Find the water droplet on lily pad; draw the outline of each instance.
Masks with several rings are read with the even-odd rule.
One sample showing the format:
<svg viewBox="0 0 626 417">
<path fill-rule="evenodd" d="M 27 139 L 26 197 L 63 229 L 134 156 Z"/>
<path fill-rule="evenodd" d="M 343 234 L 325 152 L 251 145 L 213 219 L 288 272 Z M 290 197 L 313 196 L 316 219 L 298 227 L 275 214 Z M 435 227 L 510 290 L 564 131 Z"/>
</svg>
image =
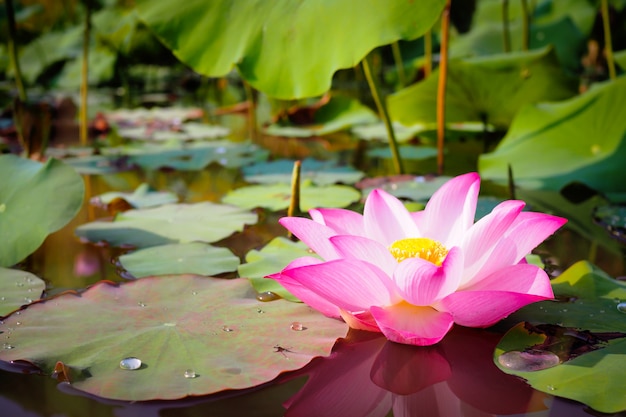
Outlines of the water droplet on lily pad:
<svg viewBox="0 0 626 417">
<path fill-rule="evenodd" d="M 264 291 L 266 292 L 259 293 L 256 298 L 260 301 L 265 302 L 274 301 L 280 299 L 281 297 L 277 294 L 273 292 L 269 291 Z"/>
<path fill-rule="evenodd" d="M 128 370 L 136 370 L 140 368 L 142 364 L 141 360 L 135 357 L 129 357 L 121 360 L 119 365 L 121 369 Z"/>
<path fill-rule="evenodd" d="M 139 303 L 138 301 L 138 306 L 141 307 L 146 307 L 146 304 L 145 303 L 140 301 Z"/>
<path fill-rule="evenodd" d="M 623 312 L 621 313 L 626 313 L 626 302 L 620 302 L 616 307 L 618 311 Z"/>
<path fill-rule="evenodd" d="M 305 328 L 302 323 L 298 322 L 293 322 L 292 324 L 291 322 L 290 328 L 295 331 L 301 331 L 306 330 L 306 326 Z"/>
<path fill-rule="evenodd" d="M 560 364 L 560 358 L 552 352 L 539 350 L 531 350 L 529 351 L 509 351 L 499 356 L 498 361 L 503 367 L 513 370 L 520 371 L 536 371 L 553 367 Z"/>
<path fill-rule="evenodd" d="M 554 391 L 557 389 L 552 385 L 547 385 L 546 388 L 550 391 Z"/>
<path fill-rule="evenodd" d="M 222 328 L 223 331 L 226 332 L 232 332 L 233 330 L 234 329 L 228 326 L 224 325 Z"/>
<path fill-rule="evenodd" d="M 14 346 L 8 343 L 4 343 L 3 345 L 3 349 L 8 349 L 6 350 L 12 349 L 16 346 Z"/>
<path fill-rule="evenodd" d="M 187 369 L 184 373 L 184 377 L 190 379 L 196 378 L 197 376 L 197 374 L 191 369 Z"/>
</svg>

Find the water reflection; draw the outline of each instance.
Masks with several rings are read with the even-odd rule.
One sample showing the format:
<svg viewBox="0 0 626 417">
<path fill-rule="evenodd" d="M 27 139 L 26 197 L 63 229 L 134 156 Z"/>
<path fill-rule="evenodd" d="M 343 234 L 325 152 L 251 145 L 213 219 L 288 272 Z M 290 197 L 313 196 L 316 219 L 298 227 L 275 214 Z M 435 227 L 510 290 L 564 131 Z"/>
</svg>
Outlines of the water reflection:
<svg viewBox="0 0 626 417">
<path fill-rule="evenodd" d="M 521 380 L 502 373 L 493 363 L 492 352 L 501 336 L 484 331 L 457 327 L 440 344 L 430 347 L 416 347 L 392 343 L 375 334 L 356 334 L 358 340 L 338 344 L 330 357 L 315 360 L 305 371 L 310 377 L 303 389 L 285 403 L 288 417 L 338 416 L 387 416 L 391 410 L 395 417 L 409 416 L 420 417 L 483 416 L 520 414 L 548 409 L 544 403 L 549 396 L 533 390 Z"/>
</svg>

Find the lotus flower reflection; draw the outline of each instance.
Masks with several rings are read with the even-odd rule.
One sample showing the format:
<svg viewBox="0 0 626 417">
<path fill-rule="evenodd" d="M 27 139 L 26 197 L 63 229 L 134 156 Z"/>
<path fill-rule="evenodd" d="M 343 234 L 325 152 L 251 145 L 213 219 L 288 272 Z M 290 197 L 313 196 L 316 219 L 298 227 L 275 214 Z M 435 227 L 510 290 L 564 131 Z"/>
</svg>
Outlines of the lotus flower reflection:
<svg viewBox="0 0 626 417">
<path fill-rule="evenodd" d="M 322 258 L 306 257 L 296 259 L 280 272 L 269 276 L 279 282 L 301 300 L 330 317 L 341 317 L 353 328 L 381 332 L 391 341 L 416 345 L 431 345 L 441 340 L 454 324 L 471 327 L 488 327 L 529 303 L 554 298 L 548 276 L 541 268 L 526 263 L 524 256 L 566 222 L 563 218 L 535 212 L 521 212 L 525 202 L 513 200 L 502 202 L 491 213 L 474 223 L 480 180 L 475 172 L 452 178 L 433 195 L 423 211 L 410 213 L 399 200 L 382 190 L 373 190 L 366 200 L 363 215 L 344 209 L 315 209 L 310 211 L 311 219 L 288 217 L 280 219 L 280 223 L 305 243 Z"/>
</svg>

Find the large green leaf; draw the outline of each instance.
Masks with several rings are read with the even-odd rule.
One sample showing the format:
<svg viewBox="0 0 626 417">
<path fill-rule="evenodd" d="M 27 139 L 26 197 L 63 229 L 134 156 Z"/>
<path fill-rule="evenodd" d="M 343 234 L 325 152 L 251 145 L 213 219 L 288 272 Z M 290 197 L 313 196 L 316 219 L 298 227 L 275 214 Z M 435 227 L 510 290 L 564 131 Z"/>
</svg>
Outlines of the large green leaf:
<svg viewBox="0 0 626 417">
<path fill-rule="evenodd" d="M 180 398 L 190 395 L 203 395 L 229 389 L 241 389 L 255 386 L 271 380 L 281 372 L 300 368 L 316 356 L 328 355 L 336 339 L 345 336 L 348 328 L 343 322 L 327 318 L 304 305 L 281 300 L 265 303 L 257 301 L 248 281 L 240 279 L 228 280 L 187 275 L 147 278 L 119 285 L 102 281 L 81 294 L 67 293 L 44 302 L 36 303 L 4 320 L 0 340 L 5 349 L 0 349 L 0 360 L 7 361 L 23 360 L 33 363 L 49 374 L 57 367 L 76 389 L 102 397 L 131 401 Z M 120 369 L 120 361 L 131 356 L 141 360 L 141 368 L 134 370 Z"/>
<path fill-rule="evenodd" d="M 45 288 L 45 282 L 31 273 L 20 270 L 4 268 L 0 268 L 0 316 L 6 315 L 11 312 L 40 298 L 41 295 Z"/>
<path fill-rule="evenodd" d="M 506 136 L 492 153 L 481 155 L 479 162 L 479 171 L 484 178 L 502 182 L 507 180 L 508 165 L 511 165 L 516 184 L 524 187 L 557 190 L 574 181 L 581 182 L 596 190 L 606 192 L 626 192 L 626 183 L 621 175 L 626 151 L 626 120 L 623 110 L 626 106 L 626 78 L 621 77 L 616 80 L 596 85 L 584 94 L 560 103 L 543 103 L 526 106 L 516 117 Z"/>
<path fill-rule="evenodd" d="M 626 366 L 624 359 L 626 352 L 626 305 L 621 312 L 620 304 L 626 297 L 626 284 L 616 281 L 589 263 L 581 261 L 570 268 L 552 282 L 556 297 L 562 301 L 546 301 L 530 305 L 518 311 L 509 320 L 525 320 L 535 324 L 548 323 L 578 330 L 567 330 L 560 340 L 561 344 L 575 348 L 577 344 L 586 347 L 585 343 L 590 342 L 597 332 L 622 332 L 612 335 L 617 337 L 599 345 L 596 350 L 590 347 L 575 357 L 556 366 L 536 371 L 521 371 L 504 366 L 497 360 L 503 352 L 521 351 L 542 341 L 542 335 L 530 332 L 522 326 L 515 327 L 506 334 L 496 349 L 495 356 L 499 366 L 503 371 L 523 377 L 537 390 L 580 401 L 599 411 L 609 413 L 626 410 L 626 381 L 624 377 Z"/>
<path fill-rule="evenodd" d="M 546 48 L 542 50 L 504 54 L 480 58 L 462 59 L 454 59 L 449 63 L 446 96 L 446 122 L 486 122 L 500 129 L 506 129 L 519 109 L 525 104 L 548 100 L 559 100 L 570 97 L 575 93 L 577 83 L 565 76 L 552 49 Z M 389 110 L 393 119 L 407 125 L 419 123 L 431 123 L 436 121 L 436 107 L 439 72 L 435 72 L 425 80 L 404 89 L 388 97 Z"/>
<path fill-rule="evenodd" d="M 123 255 L 118 258 L 121 265 L 136 278 L 151 276 L 188 273 L 208 276 L 236 270 L 240 262 L 238 257 L 233 254 L 228 248 L 216 247 L 200 242 L 183 243 L 163 245 L 142 249 Z"/>
<path fill-rule="evenodd" d="M 1 243 L 0 248 L 0 266 L 12 266 L 36 250 L 48 235 L 64 226 L 74 217 L 81 207 L 83 200 L 84 186 L 82 178 L 70 167 L 55 159 L 51 159 L 44 164 L 11 155 L 1 155 L 0 160 L 0 228 Z M 63 198 L 58 198 L 61 191 Z"/>
<path fill-rule="evenodd" d="M 198 72 L 208 76 L 223 77 L 236 65 L 244 79 L 257 89 L 277 98 L 290 99 L 321 95 L 330 88 L 332 75 L 337 69 L 354 67 L 373 48 L 402 39 L 413 39 L 427 31 L 436 21 L 444 5 L 445 0 L 423 0 L 415 3 L 402 0 L 371 0 L 365 6 L 360 0 L 276 0 L 271 2 L 259 0 L 193 0 L 182 3 L 176 0 L 157 1 L 137 0 L 137 9 L 140 17 L 174 53 L 182 61 Z"/>
<path fill-rule="evenodd" d="M 93 242 L 105 241 L 114 246 L 129 245 L 139 247 L 147 247 L 179 242 L 183 243 L 196 241 L 209 242 L 215 242 L 227 237 L 236 231 L 241 231 L 246 224 L 254 224 L 257 220 L 257 215 L 247 210 L 231 206 L 205 202 L 193 204 L 170 204 L 152 208 L 131 210 L 118 214 L 113 222 L 96 221 L 79 226 L 75 231 L 77 236 Z"/>
</svg>

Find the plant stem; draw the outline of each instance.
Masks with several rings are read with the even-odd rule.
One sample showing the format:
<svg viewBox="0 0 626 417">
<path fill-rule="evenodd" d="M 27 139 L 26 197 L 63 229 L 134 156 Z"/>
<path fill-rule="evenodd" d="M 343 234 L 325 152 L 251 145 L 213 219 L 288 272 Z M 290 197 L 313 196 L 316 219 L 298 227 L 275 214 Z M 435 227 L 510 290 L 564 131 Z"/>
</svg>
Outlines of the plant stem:
<svg viewBox="0 0 626 417">
<path fill-rule="evenodd" d="M 509 17 L 508 8 L 509 4 L 508 0 L 502 0 L 502 12 L 503 34 L 503 48 L 505 53 L 510 52 L 511 48 L 509 28 Z"/>
<path fill-rule="evenodd" d="M 5 0 L 8 24 L 8 51 L 10 60 L 13 65 L 15 76 L 15 83 L 20 101 L 25 102 L 26 98 L 25 88 L 23 83 L 21 70 L 17 52 L 16 41 L 16 31 L 15 18 L 13 4 L 13 0 Z"/>
<path fill-rule="evenodd" d="M 291 189 L 291 198 L 290 203 L 287 214 L 290 218 L 294 216 L 300 212 L 300 193 L 301 171 L 301 161 L 297 159 L 294 163 L 292 174 Z"/>
<path fill-rule="evenodd" d="M 432 60 L 432 31 L 430 28 L 424 35 L 424 78 L 427 78 L 432 72 L 432 65 L 433 67 Z"/>
<path fill-rule="evenodd" d="M 362 68 L 370 89 L 370 91 L 377 107 L 380 116 L 383 120 L 387 131 L 391 153 L 396 174 L 400 175 L 404 173 L 399 151 L 392 124 L 384 101 L 381 97 L 381 93 L 375 78 L 372 73 L 370 62 L 371 58 L 371 53 L 362 60 Z"/>
<path fill-rule="evenodd" d="M 257 122 L 256 105 L 256 101 L 254 97 L 254 91 L 252 87 L 244 79 L 243 83 L 247 100 L 249 104 L 248 117 L 249 115 L 249 135 L 252 140 L 257 140 Z"/>
<path fill-rule="evenodd" d="M 91 25 L 91 13 L 92 9 L 91 0 L 86 0 L 85 3 L 86 10 L 85 15 L 85 22 L 83 42 L 80 94 L 81 104 L 79 117 L 80 135 L 80 142 L 84 147 L 88 142 L 88 105 L 87 101 L 88 97 L 88 65 Z"/>
<path fill-rule="evenodd" d="M 400 88 L 405 87 L 407 82 L 406 75 L 404 69 L 404 64 L 402 58 L 401 52 L 398 41 L 391 43 L 392 51 L 396 67 L 398 73 L 398 77 Z"/>
<path fill-rule="evenodd" d="M 529 51 L 530 33 L 530 15 L 527 0 L 521 0 L 522 10 L 523 14 L 522 23 L 522 51 Z"/>
<path fill-rule="evenodd" d="M 449 29 L 450 21 L 450 10 L 451 0 L 447 0 L 446 5 L 442 13 L 442 23 L 440 53 L 439 76 L 438 82 L 436 115 L 437 121 L 437 173 L 442 176 L 444 169 L 444 153 L 445 131 L 445 115 L 446 93 L 448 58 Z"/>
<path fill-rule="evenodd" d="M 601 11 L 603 23 L 603 27 L 605 44 L 605 50 L 607 63 L 610 79 L 612 80 L 616 78 L 616 72 L 613 54 L 610 21 L 608 0 L 601 0 Z"/>
</svg>

